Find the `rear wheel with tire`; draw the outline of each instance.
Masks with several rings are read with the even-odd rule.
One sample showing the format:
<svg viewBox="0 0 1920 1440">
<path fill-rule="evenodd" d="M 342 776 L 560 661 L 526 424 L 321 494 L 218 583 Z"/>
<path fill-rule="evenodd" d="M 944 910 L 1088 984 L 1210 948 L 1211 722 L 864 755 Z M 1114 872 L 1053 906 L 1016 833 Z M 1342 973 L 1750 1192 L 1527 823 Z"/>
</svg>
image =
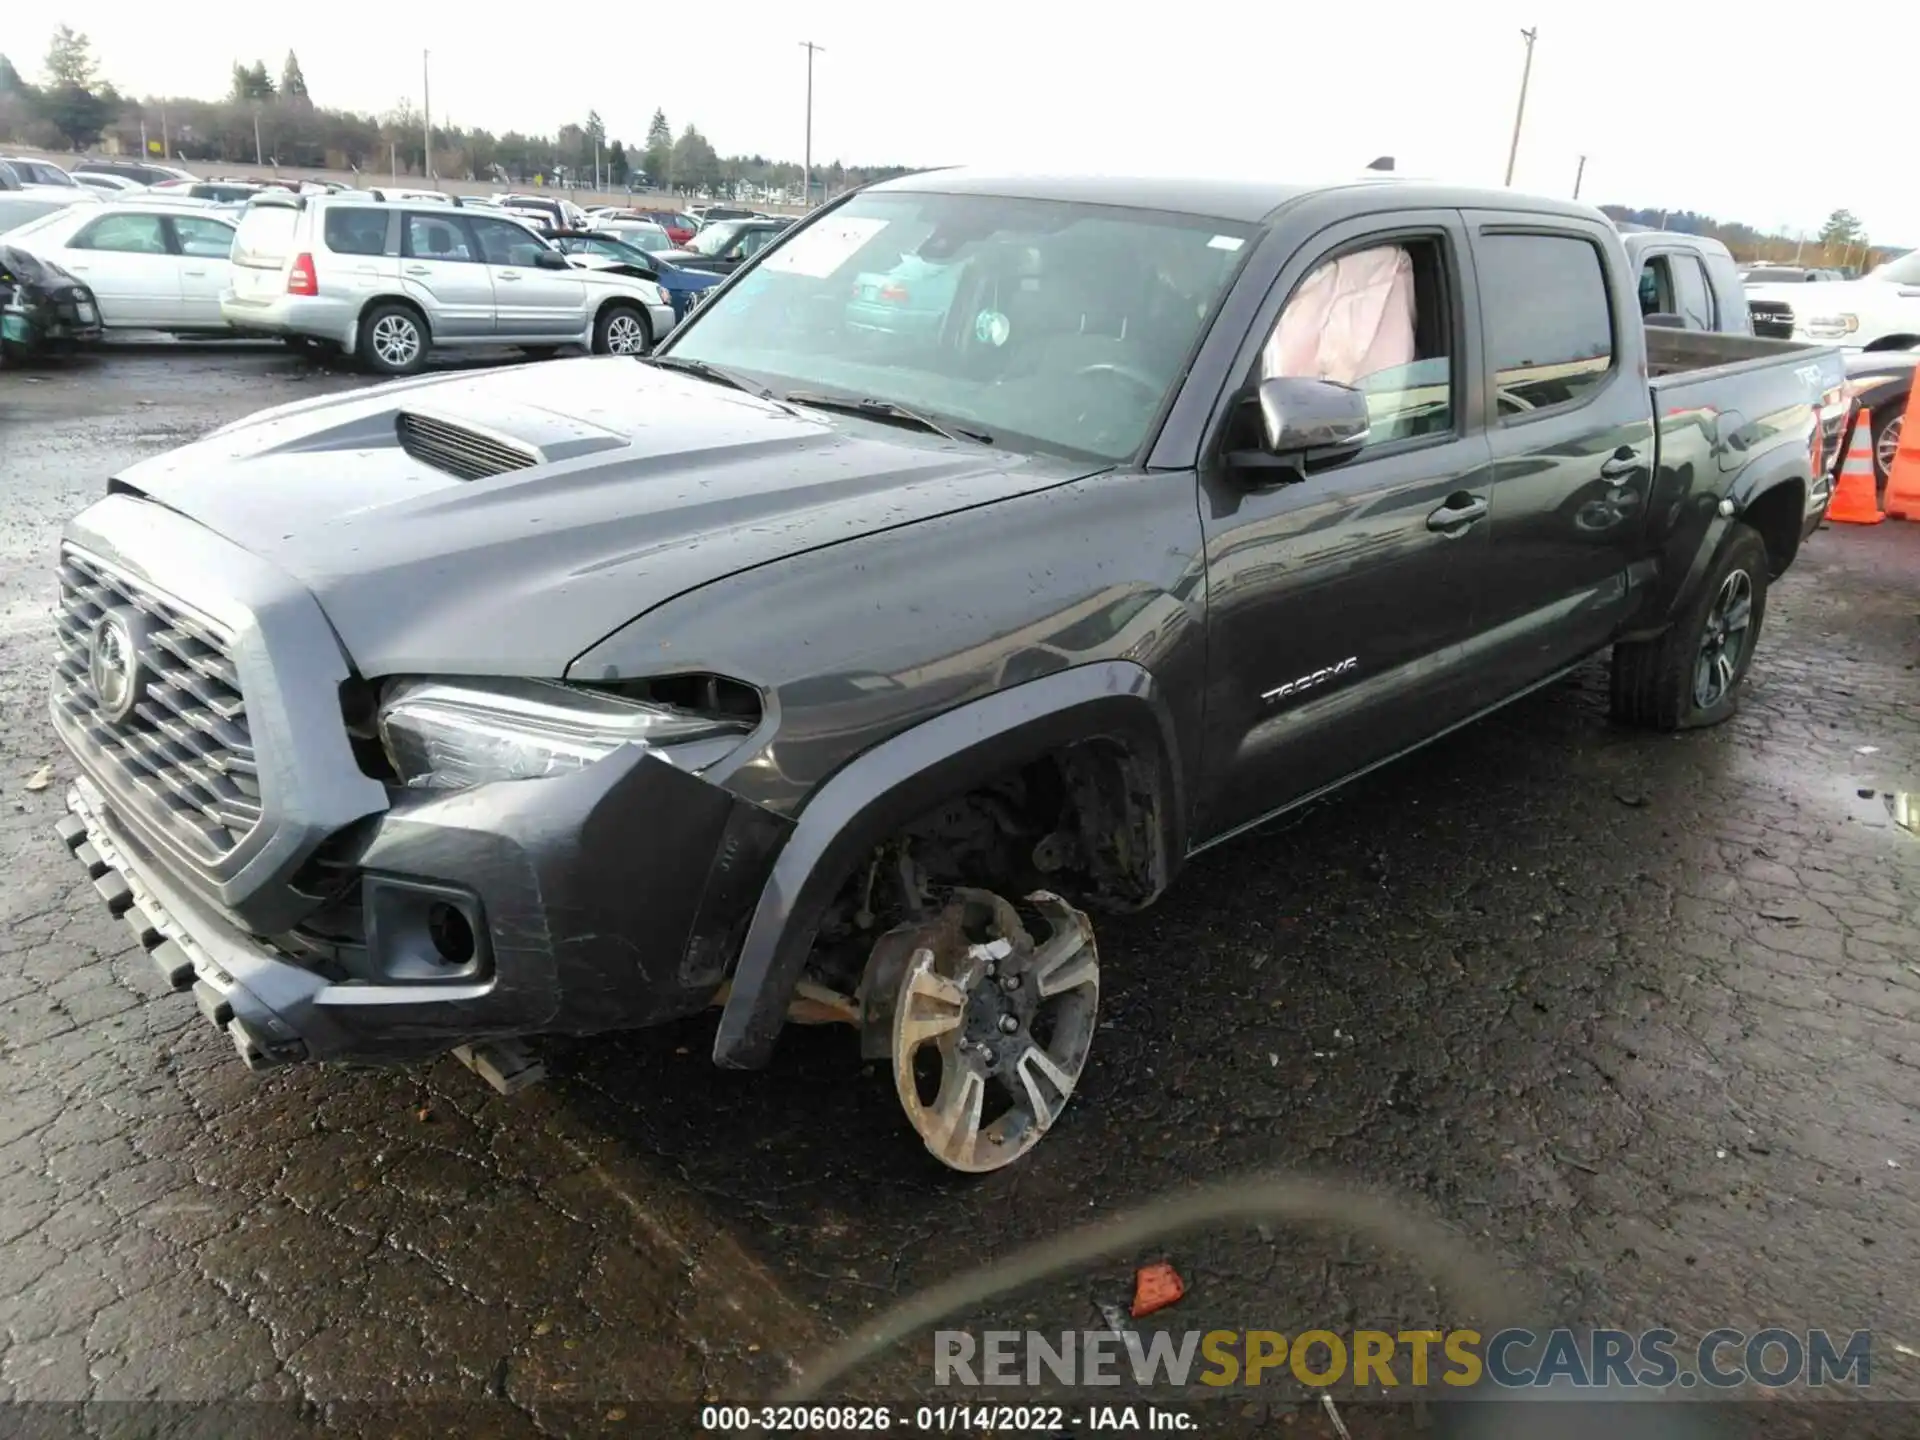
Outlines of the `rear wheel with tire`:
<svg viewBox="0 0 1920 1440">
<path fill-rule="evenodd" d="M 424 320 L 417 311 L 401 304 L 381 304 L 368 309 L 361 322 L 358 348 L 364 364 L 376 373 L 386 375 L 407 375 L 415 373 L 424 366 L 428 349 L 428 330 Z"/>
<path fill-rule="evenodd" d="M 644 312 L 632 306 L 612 305 L 603 310 L 596 321 L 593 340 L 594 353 L 635 356 L 649 354 L 653 341 L 650 324 Z"/>
<path fill-rule="evenodd" d="M 1670 731 L 1717 724 L 1735 713 L 1764 620 L 1770 561 L 1763 538 L 1746 524 L 1735 522 L 1701 585 L 1672 627 L 1655 639 L 1620 643 L 1613 648 L 1610 707 L 1616 720 Z"/>
<path fill-rule="evenodd" d="M 1872 438 L 1876 483 L 1882 499 L 1901 440 L 1905 409 L 1904 399 L 1886 407 L 1872 416 Z"/>
</svg>

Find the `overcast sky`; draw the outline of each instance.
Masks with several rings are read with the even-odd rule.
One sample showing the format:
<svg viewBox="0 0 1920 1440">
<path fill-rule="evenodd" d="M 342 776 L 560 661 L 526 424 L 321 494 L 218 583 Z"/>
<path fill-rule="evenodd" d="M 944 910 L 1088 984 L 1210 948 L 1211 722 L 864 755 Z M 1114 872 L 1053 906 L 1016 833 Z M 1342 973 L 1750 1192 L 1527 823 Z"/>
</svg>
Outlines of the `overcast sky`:
<svg viewBox="0 0 1920 1440">
<path fill-rule="evenodd" d="M 1852 208 L 1879 243 L 1920 245 L 1920 186 L 1898 175 L 1888 158 L 1911 151 L 1911 87 L 1888 82 L 1870 54 L 1855 86 L 1839 87 L 1857 47 L 1822 20 L 1778 24 L 1750 6 L 1674 0 L 1648 8 L 1477 0 L 1451 5 L 1370 0 L 1326 6 L 1205 0 L 1131 9 L 1054 0 L 980 0 L 936 6 L 839 0 L 804 7 L 774 0 L 572 5 L 506 0 L 451 9 L 364 0 L 297 6 L 202 1 L 172 8 L 127 0 L 18 0 L 0 43 L 25 75 L 38 79 L 51 28 L 62 20 L 91 35 L 105 75 L 124 91 L 215 96 L 226 91 L 232 61 L 263 58 L 276 74 L 291 44 L 317 102 L 376 112 L 421 95 L 421 48 L 432 50 L 432 111 L 458 124 L 549 132 L 597 107 L 615 138 L 639 140 L 655 107 L 699 127 L 720 151 L 802 157 L 807 39 L 815 40 L 814 158 L 859 163 L 1012 165 L 1311 177 L 1353 171 L 1386 152 L 1408 173 L 1479 184 L 1502 181 L 1524 54 L 1523 25 L 1540 31 L 1514 183 L 1521 188 L 1570 195 L 1580 154 L 1588 155 L 1583 200 L 1698 210 L 1768 228 L 1815 230 L 1833 208 Z"/>
</svg>

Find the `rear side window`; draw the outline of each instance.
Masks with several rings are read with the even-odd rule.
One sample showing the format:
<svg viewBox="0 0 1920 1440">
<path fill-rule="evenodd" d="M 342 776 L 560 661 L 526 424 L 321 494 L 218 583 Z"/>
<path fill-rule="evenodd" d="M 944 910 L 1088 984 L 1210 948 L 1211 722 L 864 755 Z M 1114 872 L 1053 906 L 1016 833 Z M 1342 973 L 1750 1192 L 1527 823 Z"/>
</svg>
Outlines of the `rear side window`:
<svg viewBox="0 0 1920 1440">
<path fill-rule="evenodd" d="M 1676 310 L 1689 328 L 1710 331 L 1714 329 L 1713 303 L 1706 276 L 1699 259 L 1691 255 L 1675 255 L 1670 258 Z"/>
<path fill-rule="evenodd" d="M 1488 357 L 1501 415 L 1510 418 L 1584 399 L 1608 377 L 1614 351 L 1612 318 L 1601 251 L 1591 241 L 1570 236 L 1492 235 L 1479 239 L 1483 321 Z"/>
<path fill-rule="evenodd" d="M 249 208 L 241 219 L 232 253 L 233 262 L 247 267 L 276 269 L 284 262 L 291 247 L 298 213 L 283 205 L 256 205 Z"/>
<path fill-rule="evenodd" d="M 351 207 L 335 207 L 327 210 L 323 227 L 324 243 L 333 253 L 374 256 L 385 254 L 389 215 L 385 211 Z"/>
<path fill-rule="evenodd" d="M 443 215 L 409 213 L 405 223 L 406 254 L 414 258 L 452 262 L 477 262 L 478 258 L 473 252 L 463 226 Z"/>
</svg>

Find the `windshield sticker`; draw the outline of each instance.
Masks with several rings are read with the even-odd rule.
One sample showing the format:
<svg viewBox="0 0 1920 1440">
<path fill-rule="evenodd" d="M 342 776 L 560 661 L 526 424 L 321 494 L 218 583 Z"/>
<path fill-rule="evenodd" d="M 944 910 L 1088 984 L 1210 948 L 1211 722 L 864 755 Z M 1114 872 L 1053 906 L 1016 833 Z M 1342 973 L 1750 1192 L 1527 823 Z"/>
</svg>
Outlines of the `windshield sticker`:
<svg viewBox="0 0 1920 1440">
<path fill-rule="evenodd" d="M 817 222 L 779 248 L 763 264 L 762 269 L 788 272 L 815 278 L 828 278 L 874 236 L 891 223 L 888 219 L 868 217 L 836 217 Z"/>
<path fill-rule="evenodd" d="M 1231 252 L 1239 250 L 1244 244 L 1244 238 L 1227 235 L 1215 235 L 1208 242 L 1209 247 Z"/>
<path fill-rule="evenodd" d="M 998 348 L 1004 346 L 1010 336 L 1010 319 L 1003 313 L 985 309 L 977 315 L 975 325 L 976 338 L 982 343 Z"/>
</svg>

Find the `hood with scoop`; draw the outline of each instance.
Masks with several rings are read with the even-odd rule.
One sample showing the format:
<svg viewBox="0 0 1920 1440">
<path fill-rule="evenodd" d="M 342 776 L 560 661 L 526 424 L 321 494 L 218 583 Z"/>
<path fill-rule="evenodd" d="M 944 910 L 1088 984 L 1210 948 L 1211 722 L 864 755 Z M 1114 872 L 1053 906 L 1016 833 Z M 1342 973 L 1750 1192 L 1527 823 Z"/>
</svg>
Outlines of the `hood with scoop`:
<svg viewBox="0 0 1920 1440">
<path fill-rule="evenodd" d="M 744 569 L 896 526 L 1049 487 L 1089 473 L 1088 463 L 1026 456 L 790 406 L 633 360 L 602 357 L 424 378 L 277 407 L 123 471 L 113 485 L 186 515 L 283 569 L 315 593 L 361 674 L 448 673 L 553 677 L 603 636 L 675 596 Z"/>
</svg>

